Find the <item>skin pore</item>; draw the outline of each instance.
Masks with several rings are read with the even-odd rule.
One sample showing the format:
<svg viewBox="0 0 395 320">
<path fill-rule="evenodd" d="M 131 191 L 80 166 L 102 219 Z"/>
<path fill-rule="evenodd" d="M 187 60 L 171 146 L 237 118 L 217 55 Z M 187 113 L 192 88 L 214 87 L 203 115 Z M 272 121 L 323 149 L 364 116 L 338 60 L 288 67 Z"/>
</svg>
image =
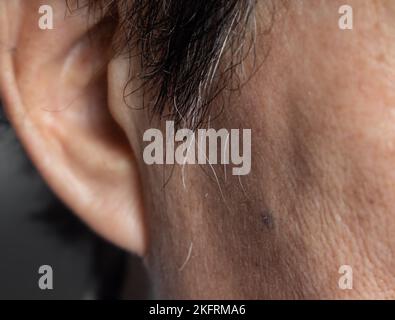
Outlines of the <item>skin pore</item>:
<svg viewBox="0 0 395 320">
<path fill-rule="evenodd" d="M 262 53 L 268 40 L 271 47 L 270 53 L 259 71 L 227 108 L 222 117 L 210 124 L 217 128 L 252 128 L 252 173 L 246 177 L 234 177 L 219 166 L 214 166 L 219 184 L 210 168 L 186 167 L 167 168 L 165 175 L 162 168 L 142 167 L 146 197 L 151 221 L 149 225 L 152 245 L 147 259 L 159 289 L 172 297 L 233 298 L 394 298 L 395 279 L 394 274 L 394 183 L 395 93 L 395 26 L 386 10 L 394 4 L 390 2 L 351 1 L 355 12 L 355 28 L 352 32 L 340 31 L 337 24 L 340 1 L 293 1 L 286 10 L 278 12 L 270 37 L 258 39 L 257 50 Z M 352 266 L 354 273 L 354 290 L 343 291 L 338 288 L 339 269 L 343 264 Z M 186 267 L 180 269 L 193 248 Z M 144 126 L 134 125 L 141 131 L 149 124 L 142 122 Z M 171 178 L 163 190 L 162 186 L 170 174 Z M 131 140 L 140 134 L 131 133 Z"/>
<path fill-rule="evenodd" d="M 348 0 L 354 11 L 354 30 L 342 31 L 338 26 L 340 0 L 312 0 L 280 1 L 271 28 L 267 33 L 268 12 L 262 2 L 256 9 L 256 56 L 260 67 L 240 91 L 234 93 L 222 113 L 203 125 L 215 128 L 247 128 L 252 130 L 252 169 L 250 175 L 243 177 L 232 176 L 229 169 L 222 166 L 148 166 L 142 161 L 144 131 L 153 127 L 163 127 L 165 120 L 152 119 L 149 111 L 130 107 L 143 105 L 140 93 L 129 96 L 126 105 L 123 90 L 129 78 L 129 62 L 136 71 L 139 62 L 118 57 L 107 61 L 99 41 L 94 43 L 96 50 L 85 49 L 83 40 L 70 55 L 70 47 L 84 37 L 82 23 L 76 17 L 74 22 L 67 21 L 51 36 L 32 29 L 28 37 L 14 36 L 26 31 L 35 18 L 30 12 L 39 1 L 29 1 L 31 7 L 17 0 L 12 5 L 6 0 L 0 0 L 0 41 L 3 45 L 0 55 L 0 87 L 11 122 L 34 161 L 50 185 L 73 210 L 96 231 L 118 244 L 143 256 L 150 274 L 155 294 L 163 298 L 269 299 L 274 298 L 395 298 L 395 240 L 393 236 L 395 229 L 395 125 L 395 3 L 390 0 Z M 341 290 L 338 285 L 339 269 L 343 264 L 353 267 L 353 290 Z M 95 78 L 86 66 L 99 69 L 107 62 L 105 74 Z M 253 63 L 251 56 L 244 63 L 246 75 L 252 72 Z M 48 2 L 63 10 L 62 1 L 54 0 Z M 10 28 L 8 16 L 17 17 Z M 49 112 L 43 106 L 49 105 L 57 112 Z M 64 41 L 58 46 L 60 32 Z M 211 109 L 219 108 L 215 101 Z"/>
</svg>

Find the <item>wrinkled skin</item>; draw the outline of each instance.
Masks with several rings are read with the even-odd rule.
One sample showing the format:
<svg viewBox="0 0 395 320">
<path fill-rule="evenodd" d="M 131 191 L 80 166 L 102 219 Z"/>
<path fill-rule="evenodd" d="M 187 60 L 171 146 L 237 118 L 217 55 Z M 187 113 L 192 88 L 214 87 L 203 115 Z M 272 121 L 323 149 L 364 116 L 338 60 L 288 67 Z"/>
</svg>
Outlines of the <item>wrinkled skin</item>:
<svg viewBox="0 0 395 320">
<path fill-rule="evenodd" d="M 142 133 L 153 125 L 146 112 L 125 107 L 122 94 L 129 62 L 124 59 L 112 59 L 107 70 L 108 109 L 115 120 L 111 125 L 118 126 L 128 138 L 128 146 L 134 155 L 133 162 L 135 185 L 124 189 L 135 193 L 137 187 L 142 209 L 126 209 L 126 215 L 133 211 L 143 216 L 143 223 L 134 225 L 135 247 L 120 241 L 116 229 L 106 230 L 108 222 L 94 217 L 78 198 L 84 198 L 84 187 L 72 197 L 60 178 L 64 172 L 62 164 L 47 169 L 39 157 L 40 145 L 23 128 L 21 118 L 26 102 L 17 102 L 8 96 L 7 109 L 11 119 L 37 165 L 50 184 L 74 211 L 106 237 L 143 255 L 157 296 L 171 298 L 395 298 L 395 1 L 348 0 L 354 11 L 354 30 L 343 31 L 338 28 L 339 8 L 344 2 L 337 0 L 299 0 L 279 7 L 270 34 L 264 35 L 266 16 L 263 6 L 257 7 L 257 56 L 262 59 L 270 45 L 270 51 L 261 67 L 240 93 L 234 96 L 222 115 L 210 124 L 215 128 L 252 128 L 252 170 L 249 176 L 237 178 L 221 166 L 207 167 L 190 166 L 170 168 L 146 166 L 141 158 L 143 148 Z M 1 51 L 1 72 L 11 69 L 6 56 L 12 57 L 18 71 L 15 77 L 19 87 L 2 77 L 1 87 L 4 95 L 16 86 L 22 97 L 32 105 L 40 99 L 34 72 L 23 67 L 27 63 L 22 52 L 12 53 Z M 346 264 L 353 268 L 353 290 L 339 290 L 339 267 Z M 66 128 L 87 124 L 88 120 L 74 123 L 71 116 L 65 122 L 58 113 L 45 121 L 37 120 L 43 127 L 55 123 Z M 106 189 L 97 210 L 115 199 L 104 185 L 107 178 L 94 182 L 99 194 Z M 129 103 L 139 105 L 141 96 L 129 96 Z M 84 177 L 76 174 L 76 181 L 89 186 Z M 0 0 L 0 10 L 12 10 L 3 4 L 10 0 Z M 43 84 L 47 77 L 53 79 L 53 72 L 42 73 Z M 34 111 L 33 124 L 44 111 Z M 1 14 L 0 29 L 9 21 Z M 66 140 L 69 131 L 64 129 L 59 136 Z M 2 43 L 10 43 L 12 35 L 6 39 L 3 32 Z M 29 68 L 34 69 L 35 58 L 31 58 Z M 42 48 L 52 44 L 42 39 Z M 164 190 L 163 185 L 171 173 L 171 177 Z M 40 53 L 33 50 L 28 53 L 33 56 Z"/>
</svg>

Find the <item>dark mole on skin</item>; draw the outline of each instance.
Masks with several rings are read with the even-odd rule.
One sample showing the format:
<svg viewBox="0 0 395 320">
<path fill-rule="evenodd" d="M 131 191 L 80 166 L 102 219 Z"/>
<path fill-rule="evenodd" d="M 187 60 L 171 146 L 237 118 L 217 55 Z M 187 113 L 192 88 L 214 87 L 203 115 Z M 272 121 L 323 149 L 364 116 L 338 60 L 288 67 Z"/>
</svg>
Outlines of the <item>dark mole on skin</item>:
<svg viewBox="0 0 395 320">
<path fill-rule="evenodd" d="M 273 230 L 275 226 L 274 218 L 271 211 L 269 210 L 264 210 L 262 214 L 261 215 L 261 220 L 264 227 L 269 230 Z"/>
</svg>

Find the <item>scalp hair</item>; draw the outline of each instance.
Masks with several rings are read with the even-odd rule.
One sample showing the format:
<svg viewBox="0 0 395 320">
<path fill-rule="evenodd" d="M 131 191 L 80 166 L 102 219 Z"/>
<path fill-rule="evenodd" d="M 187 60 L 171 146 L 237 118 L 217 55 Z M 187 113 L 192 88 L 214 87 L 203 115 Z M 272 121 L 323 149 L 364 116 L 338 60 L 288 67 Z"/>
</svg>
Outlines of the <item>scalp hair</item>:
<svg viewBox="0 0 395 320">
<path fill-rule="evenodd" d="M 208 115 L 210 106 L 225 91 L 230 91 L 241 84 L 236 70 L 251 50 L 253 43 L 254 10 L 257 0 L 85 0 L 91 11 L 96 12 L 116 20 L 117 28 L 114 38 L 116 54 L 125 55 L 131 59 L 138 59 L 139 67 L 138 77 L 142 86 L 131 89 L 132 77 L 126 86 L 124 94 L 125 98 L 141 89 L 143 93 L 144 107 L 148 107 L 156 115 L 174 120 L 177 126 L 185 126 L 197 128 Z M 221 103 L 215 103 L 216 107 L 221 109 Z M 215 110 L 216 115 L 221 110 Z"/>
</svg>

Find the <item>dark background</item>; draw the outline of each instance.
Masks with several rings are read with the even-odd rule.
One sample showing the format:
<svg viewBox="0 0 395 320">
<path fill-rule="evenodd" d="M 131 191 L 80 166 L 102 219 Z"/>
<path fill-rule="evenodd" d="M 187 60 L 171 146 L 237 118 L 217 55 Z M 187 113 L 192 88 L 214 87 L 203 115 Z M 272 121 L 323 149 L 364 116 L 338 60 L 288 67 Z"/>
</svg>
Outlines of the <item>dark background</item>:
<svg viewBox="0 0 395 320">
<path fill-rule="evenodd" d="M 12 128 L 7 120 L 0 103 L 0 299 L 95 299 L 146 298 L 146 281 L 144 271 L 139 260 L 118 249 L 96 236 L 75 217 L 51 192 L 28 159 Z M 38 285 L 38 281 L 41 276 L 38 272 L 41 265 L 50 265 L 53 270 L 53 290 L 41 290 Z"/>
</svg>

